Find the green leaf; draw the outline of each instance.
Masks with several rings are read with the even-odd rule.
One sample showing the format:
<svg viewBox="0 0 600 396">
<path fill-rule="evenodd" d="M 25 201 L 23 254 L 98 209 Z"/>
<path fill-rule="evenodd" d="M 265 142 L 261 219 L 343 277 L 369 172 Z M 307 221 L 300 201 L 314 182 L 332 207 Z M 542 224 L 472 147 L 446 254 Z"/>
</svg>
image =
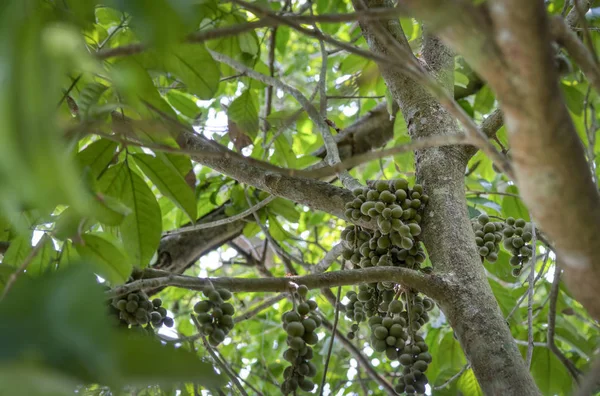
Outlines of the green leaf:
<svg viewBox="0 0 600 396">
<path fill-rule="evenodd" d="M 36 246 L 41 245 L 40 249 L 27 268 L 27 273 L 32 276 L 41 276 L 50 271 L 56 269 L 57 259 L 57 251 L 55 250 L 52 238 L 46 234 L 44 234 Z"/>
<path fill-rule="evenodd" d="M 181 44 L 174 48 L 165 59 L 165 65 L 168 71 L 177 76 L 186 86 L 189 92 L 194 94 L 201 99 L 211 99 L 217 91 L 220 80 L 220 71 L 218 63 L 214 61 L 212 57 L 203 45 L 193 44 Z"/>
<path fill-rule="evenodd" d="M 11 326 L 0 326 L 0 337 L 8 341 L 0 350 L 0 379 L 8 374 L 7 368 L 29 368 L 31 378 L 21 385 L 16 381 L 9 383 L 19 387 L 12 394 L 29 394 L 22 391 L 32 389 L 32 382 L 41 381 L 44 377 L 38 369 L 52 370 L 53 374 L 67 377 L 69 387 L 74 380 L 78 383 L 97 383 L 118 388 L 126 384 L 134 386 L 167 385 L 191 381 L 206 386 L 223 386 L 223 379 L 215 373 L 212 364 L 201 362 L 195 355 L 180 348 L 167 347 L 148 337 L 136 337 L 132 334 L 127 334 L 112 326 L 106 315 L 106 302 L 102 289 L 84 262 L 64 270 L 34 279 L 19 277 L 12 290 L 0 305 L 0 317 Z M 47 385 L 46 391 L 57 388 L 57 383 L 50 381 Z"/>
<path fill-rule="evenodd" d="M 155 196 L 142 178 L 129 168 L 126 168 L 123 188 L 121 198 L 126 205 L 132 209 L 132 214 L 126 217 L 120 227 L 123 243 L 126 249 L 132 258 L 135 266 L 145 268 L 149 263 L 157 248 L 161 238 L 162 226 L 161 211 Z"/>
<path fill-rule="evenodd" d="M 83 243 L 75 245 L 76 251 L 83 259 L 87 260 L 94 265 L 95 272 L 110 282 L 114 285 L 125 283 L 132 272 L 132 264 L 124 250 L 113 241 L 103 236 L 95 234 L 85 234 L 81 236 Z"/>
<path fill-rule="evenodd" d="M 154 183 L 161 193 L 170 199 L 184 212 L 193 223 L 197 218 L 196 201 L 194 193 L 187 184 L 183 178 L 174 167 L 167 166 L 164 162 L 157 158 L 148 154 L 133 154 L 136 163 L 148 178 Z"/>
<path fill-rule="evenodd" d="M 448 377 L 457 372 L 466 364 L 466 359 L 458 341 L 454 337 L 451 331 L 444 334 L 439 342 L 435 351 L 431 351 L 432 355 L 434 358 L 429 367 L 428 372 L 435 373 L 449 372 L 450 373 Z M 443 383 L 445 379 L 438 375 L 433 383 L 436 385 Z M 431 345 L 428 340 L 428 345 Z M 427 338 L 429 340 L 429 334 Z"/>
<path fill-rule="evenodd" d="M 63 244 L 59 258 L 58 269 L 63 269 L 67 268 L 75 263 L 80 262 L 81 258 L 77 252 L 71 240 L 66 240 Z"/>
<path fill-rule="evenodd" d="M 12 267 L 3 263 L 0 263 L 0 293 L 2 293 L 7 282 L 11 275 L 15 272 L 15 268 Z"/>
<path fill-rule="evenodd" d="M 100 175 L 100 173 L 106 169 L 114 158 L 118 144 L 116 142 L 101 138 L 101 139 L 91 143 L 84 149 L 77 154 L 76 159 L 81 167 L 89 167 L 91 176 L 94 179 Z"/>
<path fill-rule="evenodd" d="M 475 110 L 482 114 L 487 114 L 491 111 L 493 107 L 495 102 L 495 98 L 494 94 L 488 85 L 484 85 L 477 93 L 475 97 L 474 106 L 474 110 Z"/>
<path fill-rule="evenodd" d="M 282 165 L 288 168 L 296 169 L 297 165 L 296 156 L 292 148 L 292 146 L 284 134 L 280 134 L 275 140 L 274 144 L 275 146 L 275 155 L 278 159 L 278 162 Z"/>
<path fill-rule="evenodd" d="M 258 98 L 255 92 L 251 90 L 246 90 L 231 103 L 227 111 L 227 115 L 231 121 L 235 122 L 242 131 L 253 138 L 256 138 L 259 127 L 259 109 Z"/>
<path fill-rule="evenodd" d="M 168 45 L 179 41 L 184 38 L 187 33 L 188 26 L 184 25 L 184 20 L 169 0 L 153 0 L 151 3 L 143 0 L 130 0 L 126 1 L 114 0 L 104 2 L 108 5 L 125 12 L 131 16 L 130 26 L 141 39 L 162 49 L 167 48 Z"/>
<path fill-rule="evenodd" d="M 572 379 L 564 366 L 552 352 L 546 348 L 534 348 L 532 360 L 531 372 L 534 379 L 542 394 L 547 395 L 561 395 L 572 394 Z"/>
<path fill-rule="evenodd" d="M 268 228 L 269 232 L 274 239 L 278 241 L 282 241 L 286 239 L 287 235 L 287 233 L 275 216 L 268 216 Z"/>
<path fill-rule="evenodd" d="M 3 258 L 2 264 L 17 268 L 21 265 L 32 250 L 31 241 L 31 234 L 21 235 L 10 241 L 10 245 Z"/>
<path fill-rule="evenodd" d="M 469 78 L 460 72 L 455 70 L 454 75 L 455 81 L 455 85 L 459 86 L 463 88 L 466 88 L 469 82 Z"/>
<path fill-rule="evenodd" d="M 119 25 L 122 21 L 123 13 L 119 11 L 109 7 L 98 7 L 95 11 L 96 17 L 96 21 L 100 24 L 107 28 Z"/>
<path fill-rule="evenodd" d="M 49 367 L 39 367 L 39 365 L 31 364 L 14 363 L 12 364 L 0 364 L 0 382 L 3 386 L 3 390 L 8 394 L 35 396 L 70 396 L 76 393 L 78 382 L 73 378 L 71 378 Z"/>
<path fill-rule="evenodd" d="M 253 222 L 248 222 L 244 227 L 243 231 L 243 235 L 248 238 L 255 236 L 258 232 L 262 231 L 260 227 L 257 223 Z"/>
<path fill-rule="evenodd" d="M 111 226 L 116 226 L 121 224 L 125 217 L 131 213 L 131 209 L 129 208 L 118 200 L 110 196 L 103 196 L 99 194 L 95 198 L 92 207 L 94 218 L 98 220 L 100 223 Z"/>
<path fill-rule="evenodd" d="M 296 209 L 296 205 L 292 202 L 286 199 L 282 198 L 277 198 L 270 203 L 266 206 L 274 213 L 283 217 L 287 220 L 293 223 L 297 223 L 300 218 L 300 213 Z"/>
<path fill-rule="evenodd" d="M 520 198 L 513 197 L 509 196 L 505 196 L 502 201 L 502 211 L 506 217 L 522 218 L 528 221 L 530 220 L 529 216 L 529 212 L 522 202 Z M 519 191 L 517 187 L 513 185 L 508 187 L 505 192 L 519 195 Z"/>
<path fill-rule="evenodd" d="M 183 115 L 189 118 L 193 119 L 199 115 L 200 111 L 193 96 L 176 90 L 169 90 L 166 95 L 168 102 L 178 111 Z"/>
<path fill-rule="evenodd" d="M 288 54 L 288 48 L 287 48 L 290 37 L 290 28 L 286 26 L 281 26 L 277 28 L 276 37 L 276 48 L 279 53 L 284 56 Z"/>
<path fill-rule="evenodd" d="M 493 201 L 483 197 L 479 196 L 474 196 L 476 197 L 468 197 L 467 199 L 470 203 L 490 208 L 499 213 L 501 213 L 502 209 L 500 205 L 497 203 Z"/>
<path fill-rule="evenodd" d="M 472 369 L 468 369 L 468 370 L 464 372 L 458 380 L 458 388 L 464 395 L 475 396 L 483 396 L 483 392 L 478 382 Z"/>
<path fill-rule="evenodd" d="M 107 195 L 118 198 L 133 211 L 126 217 L 120 226 L 120 231 L 124 246 L 132 258 L 135 266 L 143 268 L 147 266 L 159 243 L 162 229 L 161 211 L 155 196 L 142 178 L 130 169 L 125 162 L 109 168 L 98 182 L 99 189 Z"/>
<path fill-rule="evenodd" d="M 109 88 L 101 83 L 93 82 L 84 87 L 81 91 L 79 97 L 77 104 L 79 109 L 78 113 L 83 120 L 85 120 L 93 116 L 97 107 L 98 102 L 103 93 Z"/>
<path fill-rule="evenodd" d="M 561 87 L 568 109 L 573 113 L 578 115 L 582 113 L 583 110 L 584 94 L 577 89 L 576 87 L 562 83 Z"/>
<path fill-rule="evenodd" d="M 130 104 L 136 112 L 145 117 L 155 117 L 156 113 L 149 109 L 146 103 L 148 103 L 171 117 L 177 116 L 170 105 L 162 98 L 154 84 L 148 73 L 136 59 L 123 58 L 114 64 L 111 73 L 113 81 L 125 103 Z"/>
</svg>

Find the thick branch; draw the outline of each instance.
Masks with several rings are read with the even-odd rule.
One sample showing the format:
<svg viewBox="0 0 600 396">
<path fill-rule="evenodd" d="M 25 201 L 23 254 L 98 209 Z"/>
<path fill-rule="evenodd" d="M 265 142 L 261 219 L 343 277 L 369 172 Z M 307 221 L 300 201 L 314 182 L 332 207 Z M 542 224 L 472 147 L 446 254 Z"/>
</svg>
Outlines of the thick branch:
<svg viewBox="0 0 600 396">
<path fill-rule="evenodd" d="M 440 301 L 440 306 L 452 326 L 485 394 L 509 394 L 532 395 L 539 394 L 531 377 L 526 369 L 518 349 L 499 309 L 484 272 L 474 242 L 474 236 L 466 208 L 464 180 L 464 170 L 470 156 L 465 149 L 458 147 L 443 147 L 435 149 L 421 149 L 416 154 L 417 178 L 430 198 L 423 217 L 423 239 L 436 273 L 449 277 L 456 287 Z M 410 135 L 414 140 L 446 137 L 461 134 L 453 116 L 457 116 L 466 128 L 470 128 L 470 136 L 482 136 L 472 127 L 473 121 L 456 109 L 449 99 L 452 87 L 445 78 L 453 66 L 450 52 L 442 48 L 434 49 L 441 44 L 432 40 L 429 44 L 432 69 L 445 87 L 430 94 L 425 88 L 399 74 L 398 70 L 380 64 L 380 69 L 388 87 L 403 113 Z M 360 26 L 372 52 L 385 55 L 391 48 L 378 38 L 374 24 L 361 22 Z M 485 38 L 475 36 L 465 45 L 473 45 L 480 54 L 493 53 L 494 47 L 486 47 Z M 452 21 L 455 16 L 461 21 L 470 17 L 462 17 L 457 9 L 442 13 L 450 2 L 441 2 L 438 18 Z M 388 20 L 385 25 L 392 36 L 399 37 L 402 29 L 396 20 Z M 409 3 L 419 5 L 421 0 Z M 436 23 L 430 23 L 430 28 L 436 27 Z M 463 28 L 473 25 L 472 20 Z M 428 4 L 432 1 L 424 0 L 422 4 Z M 445 101 L 442 106 L 436 99 Z M 492 63 L 490 67 L 500 68 Z"/>
<path fill-rule="evenodd" d="M 597 286 L 600 282 L 600 252 L 597 248 L 600 244 L 600 197 L 592 178 L 583 147 L 562 97 L 558 82 L 558 74 L 553 62 L 549 21 L 542 3 L 511 0 L 496 1 L 490 9 L 494 25 L 503 27 L 495 35 L 506 58 L 511 60 L 509 66 L 515 90 L 509 94 L 499 93 L 511 146 L 511 152 L 521 196 L 544 233 L 551 239 L 565 271 L 565 279 L 575 296 L 595 318 L 600 317 L 600 300 Z M 577 229 L 577 233 L 564 232 Z"/>
</svg>

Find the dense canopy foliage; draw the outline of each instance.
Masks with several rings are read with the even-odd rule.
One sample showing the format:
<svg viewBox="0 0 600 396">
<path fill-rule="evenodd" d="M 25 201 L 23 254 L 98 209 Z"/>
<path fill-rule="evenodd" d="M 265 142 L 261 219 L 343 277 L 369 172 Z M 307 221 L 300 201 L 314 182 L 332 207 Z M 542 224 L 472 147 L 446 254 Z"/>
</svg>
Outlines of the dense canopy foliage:
<svg viewBox="0 0 600 396">
<path fill-rule="evenodd" d="M 526 362 L 538 392 L 544 395 L 571 395 L 590 367 L 600 339 L 600 328 L 591 307 L 582 303 L 576 290 L 563 284 L 553 240 L 522 198 L 510 161 L 527 163 L 527 158 L 513 156 L 511 136 L 503 124 L 497 85 L 488 84 L 458 45 L 456 57 L 427 32 L 437 21 L 418 8 L 382 8 L 392 2 L 370 1 L 366 11 L 359 1 L 274 1 L 10 0 L 0 5 L 0 182 L 0 392 L 9 394 L 162 395 L 233 394 L 274 395 L 289 391 L 327 395 L 382 394 L 423 389 L 431 395 L 476 395 L 502 388 L 486 387 L 479 359 L 471 359 L 484 344 L 493 345 L 497 323 L 506 324 L 517 348 Z M 560 38 L 554 40 L 552 69 L 560 72 L 560 92 L 584 150 L 589 172 L 596 186 L 599 177 L 598 84 Z M 568 0 L 545 1 L 545 14 L 559 18 L 592 55 L 596 70 L 600 22 L 589 2 L 581 1 L 581 20 Z M 429 179 L 418 169 L 430 163 L 424 152 L 442 151 L 462 150 L 466 207 L 454 204 L 443 174 Z M 470 255 L 479 266 L 465 278 L 429 257 L 433 248 Z M 478 300 L 455 300 L 454 282 L 492 291 L 498 306 L 478 306 Z M 413 102 L 389 86 L 391 65 L 430 90 L 415 90 Z M 430 225 L 441 203 L 472 220 L 459 228 L 449 223 L 441 230 Z M 395 22 L 406 42 L 391 34 L 382 48 L 370 26 L 382 19 Z M 456 328 L 458 310 L 489 330 L 480 340 Z M 410 49 L 438 89 L 419 77 L 420 70 L 390 55 Z M 422 114 L 411 110 L 415 103 L 427 103 L 428 92 L 444 106 Z M 478 10 L 489 2 L 450 1 L 456 9 Z M 460 113 L 481 127 L 484 144 L 474 138 Z M 457 245 L 432 246 L 433 234 L 453 236 Z M 466 133 L 458 135 L 458 121 L 442 125 L 445 110 L 461 121 Z M 428 55 L 436 50 L 449 59 L 450 67 Z M 472 14 L 446 14 L 460 23 Z M 438 127 L 438 136 L 414 132 Z M 555 207 L 566 218 L 572 212 Z"/>
</svg>

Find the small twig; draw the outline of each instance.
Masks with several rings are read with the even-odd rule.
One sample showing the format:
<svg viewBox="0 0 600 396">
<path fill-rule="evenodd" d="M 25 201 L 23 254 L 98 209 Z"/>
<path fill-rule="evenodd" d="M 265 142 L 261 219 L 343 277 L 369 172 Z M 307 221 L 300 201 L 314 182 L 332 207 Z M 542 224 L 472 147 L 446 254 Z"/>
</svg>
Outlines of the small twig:
<svg viewBox="0 0 600 396">
<path fill-rule="evenodd" d="M 535 224 L 531 219 L 532 231 L 532 245 L 533 253 L 531 261 L 531 269 L 528 278 L 529 282 L 528 289 L 528 307 L 527 312 L 528 334 L 528 346 L 526 356 L 526 366 L 530 370 L 533 353 L 533 304 L 534 294 L 535 278 L 536 254 L 537 249 L 536 244 L 537 242 Z"/>
<path fill-rule="evenodd" d="M 209 353 L 215 362 L 220 366 L 224 373 L 230 377 L 233 383 L 239 390 L 242 395 L 249 396 L 243 388 L 234 372 L 227 366 L 225 362 L 220 359 L 217 355 L 215 351 L 207 341 L 205 336 L 202 336 L 201 339 L 206 349 Z M 199 333 L 202 334 L 202 330 L 201 325 L 195 315 L 191 314 L 190 316 Z"/>
<path fill-rule="evenodd" d="M 294 275 L 297 275 L 297 272 L 291 264 L 292 261 L 296 262 L 304 266 L 305 265 L 303 261 L 293 256 L 289 253 L 284 250 L 271 235 L 268 229 L 262 222 L 260 218 L 256 212 L 253 213 L 253 215 L 257 224 L 258 224 L 265 236 L 265 237 L 270 243 L 273 250 L 279 257 L 284 264 L 288 272 Z M 244 190 L 245 198 L 249 205 L 253 205 L 247 192 L 247 187 Z"/>
<path fill-rule="evenodd" d="M 381 386 L 382 386 L 387 394 L 393 396 L 397 395 L 392 385 L 375 370 L 368 360 L 354 344 L 337 329 L 335 329 L 336 337 L 357 361 L 358 365 L 363 367 L 368 375 Z M 319 312 L 323 327 L 333 332 L 333 326 L 325 316 L 320 312 Z M 354 271 L 346 271 L 350 273 Z"/>
<path fill-rule="evenodd" d="M 508 196 L 517 198 L 521 199 L 520 195 L 516 194 L 503 192 L 497 191 L 485 191 L 467 190 L 466 192 L 467 194 L 480 195 L 497 195 Z"/>
<path fill-rule="evenodd" d="M 504 320 L 508 321 L 516 311 L 519 307 L 521 303 L 528 295 L 528 291 L 527 291 L 522 295 L 520 296 L 512 310 L 509 313 Z M 543 263 L 540 271 L 537 275 L 533 282 L 534 286 L 536 284 L 538 280 L 542 277 L 545 268 L 549 257 L 549 251 L 545 254 Z"/>
<path fill-rule="evenodd" d="M 191 226 L 179 228 L 180 229 L 165 232 L 164 235 L 171 235 L 178 234 L 216 227 L 227 224 L 243 219 L 252 214 L 253 214 L 277 198 L 276 196 L 269 196 L 258 203 L 252 206 L 244 211 L 240 213 L 227 218 L 206 223 L 201 223 Z"/>
<path fill-rule="evenodd" d="M 550 24 L 552 37 L 560 46 L 564 47 L 574 60 L 579 66 L 591 85 L 595 88 L 596 92 L 600 92 L 600 68 L 595 57 L 595 52 L 591 52 L 579 39 L 576 34 L 569 29 L 563 18 L 559 17 L 553 17 Z"/>
<path fill-rule="evenodd" d="M 576 382 L 579 382 L 580 372 L 575 366 L 560 350 L 555 343 L 556 308 L 559 291 L 561 272 L 561 268 L 555 263 L 554 272 L 554 277 L 551 288 L 549 298 L 548 322 L 547 337 L 547 346 L 555 355 L 567 369 L 567 370 Z"/>
<path fill-rule="evenodd" d="M 18 267 L 16 271 L 11 274 L 5 284 L 4 288 L 0 297 L 0 301 L 2 301 L 8 293 L 13 286 L 19 276 L 25 271 L 27 267 L 31 262 L 37 255 L 43 246 L 45 244 L 40 241 L 25 258 L 22 264 Z"/>
<path fill-rule="evenodd" d="M 325 120 L 309 100 L 298 90 L 288 85 L 277 79 L 255 71 L 231 58 L 220 53 L 209 50 L 214 59 L 231 67 L 240 72 L 245 72 L 251 78 L 268 85 L 273 86 L 294 97 L 306 112 L 308 116 L 318 128 L 323 140 L 328 153 L 326 160 L 329 165 L 335 165 L 341 162 L 337 145 L 333 137 Z M 344 186 L 351 190 L 362 186 L 358 181 L 351 176 L 344 168 L 337 172 Z M 321 93 L 323 100 L 326 100 L 324 89 L 321 87 Z"/>
<path fill-rule="evenodd" d="M 344 95 L 329 95 L 328 94 L 327 99 L 381 99 L 386 97 L 384 96 L 367 96 L 369 95 L 364 96 L 358 95 L 360 96 Z"/>
<path fill-rule="evenodd" d="M 288 293 L 282 293 L 277 295 L 276 295 L 266 299 L 264 301 L 252 308 L 239 315 L 234 318 L 234 323 L 238 323 L 249 319 L 253 317 L 264 310 L 264 309 L 268 308 L 287 297 L 288 297 Z"/>
<path fill-rule="evenodd" d="M 339 243 L 333 247 L 326 253 L 324 258 L 320 262 L 316 264 L 311 268 L 311 272 L 316 273 L 325 272 L 342 253 L 345 248 L 342 243 Z"/>
<path fill-rule="evenodd" d="M 336 300 L 334 318 L 333 328 L 332 329 L 330 343 L 327 354 L 324 367 L 322 376 L 322 380 L 320 388 L 320 396 L 323 396 L 324 387 L 326 382 L 327 372 L 330 360 L 337 331 L 337 327 L 339 319 L 339 308 L 341 304 L 340 300 L 341 298 L 341 293 L 342 287 L 339 285 Z M 343 265 L 341 269 L 343 271 Z"/>
<path fill-rule="evenodd" d="M 57 107 L 61 107 L 60 106 L 69 95 L 70 93 L 74 88 L 82 76 L 82 74 L 79 74 L 72 82 L 68 89 L 65 92 L 59 101 Z"/>
<path fill-rule="evenodd" d="M 441 385 L 432 387 L 432 390 L 441 390 L 447 387 L 454 381 L 458 379 L 464 372 L 470 368 L 470 364 L 467 364 L 462 367 L 460 371 L 455 374 L 442 384 Z"/>
</svg>

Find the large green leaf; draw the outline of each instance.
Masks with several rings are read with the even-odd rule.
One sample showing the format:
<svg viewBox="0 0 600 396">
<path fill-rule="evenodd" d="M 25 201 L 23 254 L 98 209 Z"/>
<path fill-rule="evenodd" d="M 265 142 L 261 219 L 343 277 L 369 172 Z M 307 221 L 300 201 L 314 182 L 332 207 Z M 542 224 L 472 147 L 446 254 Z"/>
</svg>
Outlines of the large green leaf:
<svg viewBox="0 0 600 396">
<path fill-rule="evenodd" d="M 259 126 L 259 109 L 258 98 L 255 92 L 251 90 L 246 90 L 229 105 L 227 112 L 227 114 L 230 120 L 236 123 L 243 132 L 253 138 L 255 138 L 257 134 Z"/>
<path fill-rule="evenodd" d="M 162 229 L 161 211 L 155 196 L 144 180 L 136 173 L 127 167 L 124 170 L 125 175 L 121 198 L 124 203 L 132 210 L 132 214 L 126 217 L 120 227 L 122 237 L 125 248 L 133 260 L 135 266 L 144 268 L 148 265 L 158 246 L 160 240 Z"/>
<path fill-rule="evenodd" d="M 48 211 L 58 204 L 72 205 L 79 213 L 86 213 L 88 198 L 57 123 L 56 107 L 48 104 L 58 102 L 61 96 L 60 83 L 67 72 L 65 66 L 78 61 L 89 54 L 84 52 L 83 41 L 77 31 L 66 26 L 48 25 L 48 9 L 37 2 L 4 2 L 0 16 L 0 58 L 4 59 L 0 74 L 0 80 L 5 82 L 0 95 L 0 191 L 0 201 L 4 207 L 34 206 Z"/>
<path fill-rule="evenodd" d="M 90 144 L 84 149 L 78 153 L 76 158 L 78 163 L 83 167 L 87 166 L 90 168 L 91 176 L 94 178 L 98 177 L 108 166 L 114 158 L 118 145 L 116 142 L 105 139 L 100 139 Z"/>
<path fill-rule="evenodd" d="M 31 233 L 23 235 L 20 235 L 10 241 L 10 244 L 8 249 L 4 255 L 2 262 L 4 265 L 8 265 L 12 267 L 17 268 L 21 265 L 32 250 L 31 241 Z"/>
<path fill-rule="evenodd" d="M 432 356 L 434 357 L 428 369 L 428 376 L 431 372 L 433 384 L 439 385 L 461 369 L 466 363 L 466 359 L 458 341 L 454 337 L 452 332 L 447 332 L 432 339 L 428 333 L 427 340 L 428 345 L 432 345 Z"/>
<path fill-rule="evenodd" d="M 125 58 L 119 60 L 114 66 L 112 70 L 112 75 L 114 83 L 124 101 L 131 106 L 138 114 L 130 114 L 137 119 L 139 114 L 148 117 L 157 116 L 154 112 L 148 108 L 147 103 L 148 103 L 171 117 L 175 117 L 175 113 L 169 104 L 162 98 L 149 75 L 139 62 L 139 60 Z M 127 107 L 125 113 L 128 114 Z"/>
<path fill-rule="evenodd" d="M 76 244 L 75 247 L 78 254 L 93 265 L 96 272 L 101 276 L 113 284 L 121 284 L 126 282 L 132 270 L 132 265 L 131 261 L 121 246 L 118 246 L 115 241 L 108 237 L 94 234 L 85 234 L 81 236 L 82 240 L 82 244 Z"/>
<path fill-rule="evenodd" d="M 219 65 L 216 63 L 203 45 L 193 44 L 182 44 L 171 50 L 164 61 L 167 70 L 179 78 L 186 86 L 189 92 L 197 96 L 201 99 L 211 99 L 218 89 L 220 78 L 220 72 Z"/>
<path fill-rule="evenodd" d="M 197 105 L 194 97 L 189 94 L 185 93 L 175 90 L 170 90 L 166 95 L 167 99 L 172 106 L 183 115 L 189 118 L 193 119 L 199 115 L 200 111 Z"/>
<path fill-rule="evenodd" d="M 472 369 L 468 369 L 470 370 L 465 371 L 458 380 L 458 388 L 464 395 L 475 396 L 483 396 L 483 392 L 478 382 Z"/>
<path fill-rule="evenodd" d="M 124 385 L 145 386 L 158 384 L 167 386 L 181 382 L 193 381 L 206 386 L 219 386 L 223 384 L 222 378 L 214 372 L 212 364 L 200 362 L 194 353 L 162 345 L 149 337 L 135 337 L 131 334 L 126 334 L 111 325 L 106 315 L 106 304 L 102 290 L 84 263 L 36 279 L 21 276 L 0 306 L 0 316 L 4 325 L 0 325 L 0 339 L 7 340 L 0 349 L 0 378 L 6 379 L 10 373 L 25 379 L 25 372 L 30 373 L 26 381 L 2 381 L 4 392 L 10 385 L 10 394 L 33 394 L 26 392 L 40 390 L 34 385 L 45 379 L 44 395 L 64 394 L 61 385 L 72 386 L 76 383 L 97 383 L 114 386 L 115 390 Z"/>
<path fill-rule="evenodd" d="M 531 373 L 542 394 L 547 395 L 568 395 L 572 394 L 572 379 L 565 367 L 549 349 L 545 348 L 534 348 L 532 360 Z"/>
<path fill-rule="evenodd" d="M 522 202 L 520 198 L 508 196 L 504 196 L 502 203 L 502 210 L 505 216 L 507 217 L 522 218 L 529 222 L 529 213 L 527 209 Z M 506 192 L 518 195 L 519 193 L 517 186 L 509 186 L 506 190 Z"/>
<path fill-rule="evenodd" d="M 488 85 L 484 85 L 477 93 L 475 97 L 474 105 L 473 106 L 475 110 L 482 114 L 488 114 L 492 109 L 494 105 L 495 99 L 494 95 L 492 91 Z"/>
<path fill-rule="evenodd" d="M 294 223 L 299 221 L 300 213 L 296 209 L 295 203 L 283 198 L 277 198 L 270 203 L 268 205 L 269 210 L 276 214 L 283 216 L 287 220 Z"/>
<path fill-rule="evenodd" d="M 27 273 L 31 276 L 41 276 L 50 271 L 56 269 L 57 260 L 58 258 L 57 251 L 55 250 L 52 238 L 45 233 L 37 244 L 42 244 L 36 255 L 27 268 Z"/>
<path fill-rule="evenodd" d="M 135 154 L 133 157 L 136 163 L 148 178 L 154 183 L 161 193 L 169 198 L 182 210 L 183 210 L 193 223 L 196 219 L 197 215 L 195 195 L 184 179 L 175 168 L 169 166 L 159 159 L 153 156 L 146 154 Z"/>
</svg>

